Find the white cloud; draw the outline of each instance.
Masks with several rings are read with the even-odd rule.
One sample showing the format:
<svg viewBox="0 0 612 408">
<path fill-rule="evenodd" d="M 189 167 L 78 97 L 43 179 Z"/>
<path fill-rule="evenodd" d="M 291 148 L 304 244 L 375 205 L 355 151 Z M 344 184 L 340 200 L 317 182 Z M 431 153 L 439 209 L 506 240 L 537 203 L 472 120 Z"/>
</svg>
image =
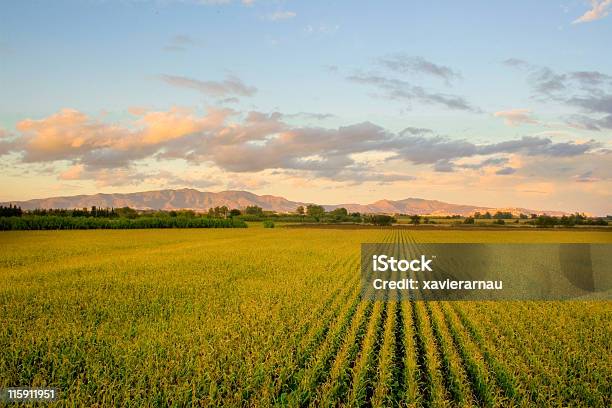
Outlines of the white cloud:
<svg viewBox="0 0 612 408">
<path fill-rule="evenodd" d="M 159 75 L 160 79 L 173 86 L 191 89 L 201 92 L 201 93 L 218 97 L 245 96 L 253 96 L 257 91 L 256 87 L 246 85 L 241 79 L 235 76 L 231 75 L 222 81 L 203 81 L 196 79 L 182 76 L 168 75 Z"/>
<path fill-rule="evenodd" d="M 608 8 L 612 5 L 612 0 L 591 0 L 591 9 L 586 12 L 580 17 L 574 21 L 573 20 L 573 24 L 584 23 L 595 21 L 601 19 L 605 17 L 609 14 Z"/>
<path fill-rule="evenodd" d="M 297 16 L 296 12 L 290 11 L 276 11 L 266 16 L 266 19 L 273 21 L 285 20 L 293 18 Z"/>
<path fill-rule="evenodd" d="M 511 109 L 504 111 L 499 111 L 494 113 L 494 116 L 497 117 L 503 118 L 506 125 L 509 126 L 517 126 L 523 124 L 538 124 L 539 122 L 531 117 L 531 111 L 527 109 Z"/>
</svg>

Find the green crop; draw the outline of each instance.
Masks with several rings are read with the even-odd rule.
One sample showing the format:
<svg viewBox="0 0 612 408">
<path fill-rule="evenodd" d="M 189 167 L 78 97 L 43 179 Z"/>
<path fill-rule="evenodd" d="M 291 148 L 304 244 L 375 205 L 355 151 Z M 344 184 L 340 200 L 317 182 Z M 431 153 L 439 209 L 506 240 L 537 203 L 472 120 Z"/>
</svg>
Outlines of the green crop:
<svg viewBox="0 0 612 408">
<path fill-rule="evenodd" d="M 612 301 L 518 302 L 369 301 L 360 299 L 360 242 L 396 242 L 416 247 L 424 242 L 612 242 L 611 233 L 591 231 L 486 231 L 367 229 L 250 228 L 246 229 L 183 229 L 33 231 L 0 232 L 0 388 L 19 386 L 58 388 L 59 400 L 49 406 L 353 406 L 612 406 Z"/>
</svg>

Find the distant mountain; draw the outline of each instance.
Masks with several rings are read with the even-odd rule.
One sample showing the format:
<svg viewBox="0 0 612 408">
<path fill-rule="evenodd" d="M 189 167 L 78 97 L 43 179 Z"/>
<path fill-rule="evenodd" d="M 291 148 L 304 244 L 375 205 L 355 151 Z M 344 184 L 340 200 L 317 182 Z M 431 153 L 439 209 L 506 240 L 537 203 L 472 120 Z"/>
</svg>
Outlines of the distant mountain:
<svg viewBox="0 0 612 408">
<path fill-rule="evenodd" d="M 430 200 L 415 198 L 408 198 L 401 200 L 380 200 L 373 203 L 365 205 L 355 204 L 342 204 L 331 206 L 325 206 L 332 209 L 337 208 L 344 207 L 350 212 L 380 213 L 393 214 L 405 214 L 438 215 L 442 216 L 455 214 L 465 216 L 472 215 L 476 212 L 486 213 L 487 211 L 493 214 L 498 211 L 506 212 L 510 212 L 515 215 L 524 214 L 544 214 L 560 216 L 567 213 L 560 211 L 549 211 L 535 210 L 523 208 L 500 208 L 453 204 L 435 200 Z"/>
<path fill-rule="evenodd" d="M 171 210 L 182 209 L 189 209 L 199 211 L 206 211 L 212 207 L 225 205 L 229 208 L 244 208 L 251 205 L 256 205 L 266 210 L 285 212 L 293 211 L 300 205 L 305 204 L 290 201 L 282 197 L 267 195 L 260 196 L 246 191 L 203 192 L 193 189 L 182 189 L 178 190 L 162 190 L 132 193 L 82 195 L 29 200 L 10 203 L 20 206 L 24 209 L 47 208 L 82 208 L 94 206 L 101 207 L 129 207 L 142 210 L 153 209 Z"/>
<path fill-rule="evenodd" d="M 305 206 L 309 203 L 291 201 L 282 197 L 267 195 L 258 195 L 245 191 L 202 192 L 194 189 L 187 189 L 171 190 L 163 190 L 129 193 L 82 195 L 62 197 L 57 197 L 0 203 L 5 206 L 10 204 L 17 205 L 24 209 L 49 208 L 88 208 L 92 206 L 103 207 L 129 207 L 142 210 L 155 209 L 169 210 L 188 209 L 199 211 L 206 211 L 212 207 L 225 205 L 229 208 L 244 208 L 248 206 L 256 205 L 266 210 L 281 212 L 291 212 L 301 205 Z M 370 204 L 353 204 L 323 205 L 328 210 L 343 207 L 351 212 L 397 214 L 446 215 L 458 214 L 466 216 L 478 211 L 482 213 L 486 212 L 507 211 L 512 213 L 562 215 L 566 213 L 559 211 L 541 211 L 522 208 L 497 208 L 452 204 L 439 201 L 414 198 L 409 198 L 402 200 L 380 200 Z"/>
</svg>

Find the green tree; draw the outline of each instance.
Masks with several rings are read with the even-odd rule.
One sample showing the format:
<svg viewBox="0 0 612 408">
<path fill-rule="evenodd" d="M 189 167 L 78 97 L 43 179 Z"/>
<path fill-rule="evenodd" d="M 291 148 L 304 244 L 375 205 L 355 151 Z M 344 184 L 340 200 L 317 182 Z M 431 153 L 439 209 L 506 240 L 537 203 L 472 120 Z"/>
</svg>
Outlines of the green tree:
<svg viewBox="0 0 612 408">
<path fill-rule="evenodd" d="M 132 219 L 137 218 L 138 214 L 137 211 L 129 207 L 121 207 L 123 208 L 118 208 L 116 211 L 120 218 L 121 217 Z"/>
<path fill-rule="evenodd" d="M 308 205 L 306 210 L 308 216 L 312 217 L 317 221 L 319 221 L 321 217 L 325 214 L 325 211 L 323 207 L 319 205 L 311 204 L 309 205 Z"/>
<path fill-rule="evenodd" d="M 374 215 L 366 217 L 365 217 L 364 221 L 367 222 L 371 223 L 378 226 L 387 226 L 391 225 L 396 221 L 394 217 L 388 215 L 378 214 L 379 215 Z"/>
<path fill-rule="evenodd" d="M 329 213 L 335 216 L 348 216 L 348 212 L 346 208 L 340 207 L 341 208 L 336 208 Z"/>
<path fill-rule="evenodd" d="M 245 209 L 245 214 L 250 215 L 263 216 L 263 209 L 260 207 L 256 205 L 251 205 L 253 206 L 247 206 Z"/>
</svg>

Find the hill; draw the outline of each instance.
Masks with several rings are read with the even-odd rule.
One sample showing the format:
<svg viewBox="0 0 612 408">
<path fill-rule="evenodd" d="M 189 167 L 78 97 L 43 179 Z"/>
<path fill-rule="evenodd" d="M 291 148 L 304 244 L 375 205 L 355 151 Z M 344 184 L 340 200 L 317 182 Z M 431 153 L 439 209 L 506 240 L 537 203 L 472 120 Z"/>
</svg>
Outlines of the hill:
<svg viewBox="0 0 612 408">
<path fill-rule="evenodd" d="M 142 210 L 158 209 L 165 210 L 190 209 L 197 211 L 206 211 L 212 207 L 225 205 L 229 208 L 244 208 L 248 206 L 256 205 L 266 210 L 281 212 L 291 212 L 301 205 L 305 206 L 309 203 L 292 201 L 282 197 L 270 195 L 259 195 L 244 191 L 204 192 L 193 189 L 168 189 L 144 192 L 83 195 L 57 197 L 0 203 L 5 206 L 10 204 L 17 205 L 24 209 L 49 208 L 82 208 L 94 206 L 101 207 L 129 207 Z M 351 203 L 332 205 L 323 205 L 327 210 L 342 207 L 351 212 L 397 214 L 446 215 L 458 214 L 466 216 L 478 211 L 482 213 L 486 212 L 507 211 L 517 214 L 545 213 L 551 215 L 562 215 L 566 213 L 559 211 L 546 211 L 521 208 L 498 208 L 455 204 L 434 200 L 415 198 L 407 198 L 402 200 L 380 200 L 370 204 L 359 204 Z"/>
</svg>

